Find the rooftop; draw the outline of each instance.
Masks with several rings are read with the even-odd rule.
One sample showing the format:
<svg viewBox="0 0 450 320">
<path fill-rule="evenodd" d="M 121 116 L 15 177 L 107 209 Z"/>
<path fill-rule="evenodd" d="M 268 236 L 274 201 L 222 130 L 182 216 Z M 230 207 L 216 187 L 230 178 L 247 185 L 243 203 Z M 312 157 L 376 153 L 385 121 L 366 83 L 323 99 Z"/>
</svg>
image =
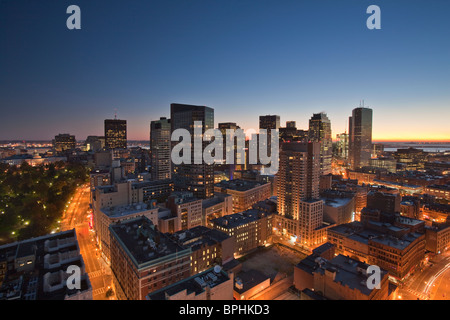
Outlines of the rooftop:
<svg viewBox="0 0 450 320">
<path fill-rule="evenodd" d="M 261 272 L 257 270 L 252 269 L 244 272 L 241 272 L 236 275 L 235 282 L 240 283 L 242 284 L 242 288 L 234 287 L 234 290 L 240 294 L 243 293 L 256 286 L 270 278 Z"/>
<path fill-rule="evenodd" d="M 354 199 L 352 198 L 320 198 L 324 201 L 324 205 L 331 207 L 337 208 L 345 206 Z"/>
<path fill-rule="evenodd" d="M 234 180 L 222 181 L 219 183 L 215 184 L 215 187 L 219 187 L 223 189 L 226 189 L 238 191 L 247 191 L 262 185 L 267 184 L 263 182 L 235 179 Z"/>
<path fill-rule="evenodd" d="M 135 204 L 127 205 L 111 207 L 106 207 L 101 209 L 101 210 L 106 216 L 111 217 L 120 217 L 129 215 L 143 212 L 148 211 L 152 209 L 147 204 L 143 203 L 137 203 Z"/>
<path fill-rule="evenodd" d="M 150 220 L 144 216 L 142 216 L 137 218 L 124 221 L 118 224 L 110 226 L 111 236 L 117 239 L 119 243 L 135 264 L 137 268 L 144 267 L 144 264 L 150 263 L 154 260 L 174 254 L 182 254 L 191 251 L 187 251 L 166 235 L 159 232 Z"/>
<path fill-rule="evenodd" d="M 212 229 L 202 226 L 198 226 L 187 230 L 179 231 L 173 234 L 167 234 L 168 237 L 174 240 L 178 244 L 185 248 L 191 247 L 193 251 L 198 247 L 204 244 L 212 245 L 216 243 L 219 243 L 231 237 L 225 233 L 220 231 L 216 229 Z"/>
<path fill-rule="evenodd" d="M 195 275 L 153 292 L 147 295 L 147 300 L 170 300 L 170 297 L 176 294 L 185 290 L 187 295 L 194 293 L 196 296 L 205 291 L 206 287 L 212 288 L 217 286 L 231 279 L 230 278 L 227 273 L 221 270 L 217 272 L 212 268 L 199 274 Z"/>
<path fill-rule="evenodd" d="M 7 262 L 7 269 L 3 283 L 0 289 L 0 300 L 20 299 L 31 300 L 62 300 L 78 293 L 76 289 L 72 290 L 67 288 L 64 277 L 61 277 L 70 265 L 74 265 L 78 266 L 83 270 L 84 262 L 79 250 L 75 229 L 57 233 L 29 239 L 0 246 L 0 260 Z M 87 274 L 82 272 L 81 279 L 81 293 L 89 292 L 92 288 Z"/>
<path fill-rule="evenodd" d="M 263 217 L 267 216 L 267 214 L 259 210 L 255 209 L 250 209 L 245 211 L 221 217 L 211 220 L 213 224 L 229 229 L 237 227 L 257 220 Z"/>
</svg>

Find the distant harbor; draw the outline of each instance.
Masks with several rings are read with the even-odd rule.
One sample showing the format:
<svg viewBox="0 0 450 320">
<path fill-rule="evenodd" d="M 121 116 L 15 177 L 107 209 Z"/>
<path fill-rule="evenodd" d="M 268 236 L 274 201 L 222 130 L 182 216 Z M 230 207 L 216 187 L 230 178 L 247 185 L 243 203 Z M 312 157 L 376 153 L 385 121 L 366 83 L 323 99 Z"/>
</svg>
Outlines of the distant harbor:
<svg viewBox="0 0 450 320">
<path fill-rule="evenodd" d="M 424 150 L 422 151 L 433 153 L 437 153 L 450 152 L 450 143 L 440 143 L 422 142 L 424 143 L 416 142 L 381 142 L 384 146 L 384 151 L 390 152 L 394 152 L 398 149 L 414 148 Z"/>
</svg>

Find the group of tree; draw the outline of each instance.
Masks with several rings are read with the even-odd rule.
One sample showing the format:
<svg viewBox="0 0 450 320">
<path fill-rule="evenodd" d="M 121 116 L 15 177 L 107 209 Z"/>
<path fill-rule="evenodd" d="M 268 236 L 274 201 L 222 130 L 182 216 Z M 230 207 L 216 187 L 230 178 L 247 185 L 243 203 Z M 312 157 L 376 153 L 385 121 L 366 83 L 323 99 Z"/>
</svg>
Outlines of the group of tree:
<svg viewBox="0 0 450 320">
<path fill-rule="evenodd" d="M 50 233 L 62 215 L 66 205 L 79 185 L 88 181 L 88 171 L 82 164 L 59 162 L 34 167 L 25 162 L 18 166 L 12 166 L 5 164 L 0 164 L 0 244 L 17 240 L 21 240 Z"/>
</svg>

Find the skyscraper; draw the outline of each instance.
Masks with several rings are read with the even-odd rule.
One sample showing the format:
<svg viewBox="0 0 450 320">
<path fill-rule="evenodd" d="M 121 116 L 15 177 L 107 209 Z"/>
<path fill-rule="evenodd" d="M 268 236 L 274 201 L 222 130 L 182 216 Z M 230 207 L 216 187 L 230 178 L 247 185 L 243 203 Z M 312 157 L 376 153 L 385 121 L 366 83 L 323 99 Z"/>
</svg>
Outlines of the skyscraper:
<svg viewBox="0 0 450 320">
<path fill-rule="evenodd" d="M 372 145 L 372 122 L 373 112 L 371 108 L 359 107 L 352 110 L 352 115 L 349 119 L 349 159 L 350 167 L 354 170 L 369 165 L 369 161 L 371 157 Z"/>
<path fill-rule="evenodd" d="M 292 142 L 290 143 L 283 143 L 281 147 L 280 156 L 279 170 L 277 174 L 277 182 L 278 210 L 279 214 L 286 216 L 290 216 L 294 219 L 299 220 L 299 201 L 305 199 L 319 199 L 320 161 L 320 143 L 315 142 L 305 143 Z"/>
<path fill-rule="evenodd" d="M 309 137 L 309 141 L 316 142 L 320 142 L 320 166 L 322 175 L 326 175 L 331 173 L 332 151 L 332 142 L 331 123 L 329 119 L 325 113 L 312 114 L 313 115 L 309 121 L 309 129 L 308 133 Z"/>
<path fill-rule="evenodd" d="M 54 138 L 53 143 L 53 148 L 58 152 L 62 152 L 68 150 L 72 150 L 76 148 L 76 140 L 74 135 L 66 134 L 59 134 Z"/>
<path fill-rule="evenodd" d="M 152 180 L 156 180 L 171 179 L 171 120 L 161 116 L 160 120 L 151 121 L 150 128 L 150 140 L 151 162 L 151 172 Z"/>
<path fill-rule="evenodd" d="M 204 162 L 201 164 L 194 164 L 194 148 L 191 148 L 191 164 L 184 164 L 176 165 L 172 164 L 173 177 L 176 189 L 180 190 L 189 191 L 193 193 L 195 197 L 204 199 L 214 196 L 214 165 L 209 165 Z M 184 129 L 188 130 L 191 136 L 192 146 L 194 139 L 194 121 L 202 121 L 202 134 L 209 129 L 214 129 L 214 109 L 204 106 L 180 104 L 173 103 L 171 106 L 171 132 L 177 129 Z M 203 142 L 202 151 L 203 151 L 208 142 Z M 178 142 L 172 142 L 172 147 Z"/>
<path fill-rule="evenodd" d="M 345 133 L 337 134 L 336 137 L 337 142 L 336 140 L 337 145 L 336 150 L 337 155 L 342 159 L 348 160 L 349 137 L 349 134 Z"/>
<path fill-rule="evenodd" d="M 272 136 L 272 131 L 270 130 L 274 129 L 279 130 L 280 128 L 280 116 L 278 115 L 266 115 L 264 116 L 260 116 L 259 119 L 259 129 L 263 129 L 267 130 L 267 150 L 266 154 L 270 156 L 272 146 L 271 142 Z M 260 159 L 260 150 L 258 147 L 258 159 Z"/>
<path fill-rule="evenodd" d="M 104 121 L 105 141 L 105 147 L 109 149 L 127 149 L 127 125 L 126 120 L 112 119 L 107 119 Z"/>
<path fill-rule="evenodd" d="M 279 129 L 280 127 L 280 116 L 278 115 L 267 115 L 263 116 L 260 116 L 259 119 L 259 128 L 262 129 L 267 129 L 269 134 L 270 129 Z"/>
<path fill-rule="evenodd" d="M 290 143 L 283 143 L 281 149 L 279 170 L 277 174 L 277 181 L 278 213 L 276 225 L 283 234 L 291 236 L 296 241 L 300 244 L 307 247 L 314 247 L 322 243 L 326 238 L 326 228 L 322 228 L 323 222 L 323 201 L 319 199 L 320 159 L 320 142 L 314 142 L 304 143 L 292 142 Z"/>
</svg>

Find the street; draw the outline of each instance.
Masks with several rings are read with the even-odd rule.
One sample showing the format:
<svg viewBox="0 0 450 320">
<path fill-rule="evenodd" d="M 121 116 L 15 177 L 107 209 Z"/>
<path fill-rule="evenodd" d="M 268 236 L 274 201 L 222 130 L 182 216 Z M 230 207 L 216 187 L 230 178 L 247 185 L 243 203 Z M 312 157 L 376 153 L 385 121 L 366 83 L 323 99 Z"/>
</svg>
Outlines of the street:
<svg viewBox="0 0 450 320">
<path fill-rule="evenodd" d="M 67 206 L 61 222 L 61 227 L 62 231 L 75 228 L 80 249 L 80 252 L 83 258 L 87 272 L 89 276 L 93 290 L 93 300 L 107 300 L 106 293 L 111 286 L 112 282 L 112 278 L 110 268 L 101 259 L 95 244 L 93 233 L 89 228 L 89 222 L 88 218 L 89 210 L 89 201 L 90 197 L 88 184 L 79 187 Z"/>
<path fill-rule="evenodd" d="M 418 270 L 408 279 L 403 287 L 399 289 L 399 293 L 400 299 L 409 300 L 417 300 L 418 298 L 421 300 L 449 300 L 447 293 L 450 286 L 450 252 L 446 252 L 438 256 L 434 257 L 422 271 Z"/>
</svg>

